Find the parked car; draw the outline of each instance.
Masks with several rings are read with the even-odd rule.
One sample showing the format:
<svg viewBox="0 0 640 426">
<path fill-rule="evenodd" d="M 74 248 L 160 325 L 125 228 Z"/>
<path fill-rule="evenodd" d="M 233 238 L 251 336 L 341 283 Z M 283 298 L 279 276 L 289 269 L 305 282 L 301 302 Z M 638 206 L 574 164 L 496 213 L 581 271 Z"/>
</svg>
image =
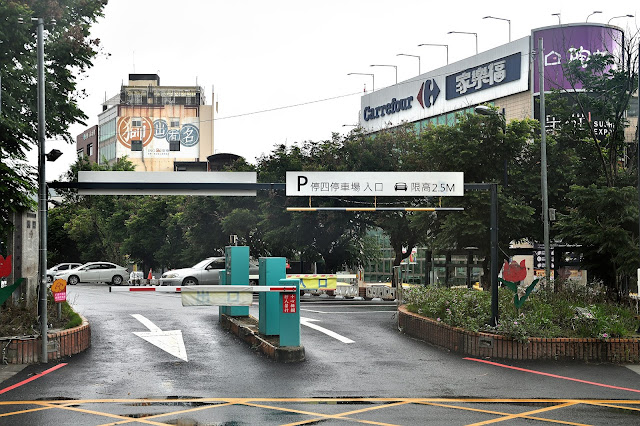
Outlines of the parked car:
<svg viewBox="0 0 640 426">
<path fill-rule="evenodd" d="M 160 285 L 182 286 L 193 285 L 218 285 L 220 282 L 219 275 L 221 271 L 225 269 L 225 257 L 210 257 L 189 268 L 178 269 L 165 272 L 159 280 Z M 249 275 L 254 276 L 253 280 L 258 276 L 259 272 L 258 264 L 254 260 L 250 260 Z"/>
<path fill-rule="evenodd" d="M 48 269 L 46 273 L 48 283 L 53 283 L 53 278 L 57 273 L 61 273 L 68 270 L 73 269 L 82 265 L 81 263 L 60 263 Z"/>
<path fill-rule="evenodd" d="M 56 274 L 53 280 L 60 278 L 66 280 L 69 285 L 74 285 L 80 282 L 100 282 L 111 283 L 114 285 L 122 285 L 124 278 L 129 275 L 128 270 L 121 266 L 108 262 L 90 262 L 76 268 Z"/>
</svg>

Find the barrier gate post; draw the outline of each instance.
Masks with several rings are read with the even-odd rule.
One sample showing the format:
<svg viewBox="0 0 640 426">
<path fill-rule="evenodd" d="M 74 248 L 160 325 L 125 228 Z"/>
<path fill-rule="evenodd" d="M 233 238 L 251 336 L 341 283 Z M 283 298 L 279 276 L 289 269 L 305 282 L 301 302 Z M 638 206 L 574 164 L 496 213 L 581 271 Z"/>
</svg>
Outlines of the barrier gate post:
<svg viewBox="0 0 640 426">
<path fill-rule="evenodd" d="M 220 284 L 229 285 L 242 285 L 246 286 L 250 285 L 249 280 L 249 247 L 245 246 L 227 246 L 225 249 L 225 270 L 220 273 Z M 249 306 L 225 306 L 221 308 L 220 312 L 233 317 L 249 316 Z M 225 275 L 224 283 L 221 275 Z"/>
<path fill-rule="evenodd" d="M 280 338 L 279 347 L 300 347 L 300 280 L 296 279 L 280 279 L 279 284 L 283 286 L 296 286 L 296 293 L 289 293 L 279 292 L 280 314 L 279 312 Z"/>
<path fill-rule="evenodd" d="M 279 312 L 281 307 L 278 293 L 272 292 L 261 292 L 259 295 L 259 330 L 261 334 L 270 336 L 279 334 L 280 327 Z M 259 260 L 259 285 L 264 286 L 276 286 L 280 285 L 280 280 L 286 278 L 286 259 L 282 257 L 261 257 Z"/>
</svg>

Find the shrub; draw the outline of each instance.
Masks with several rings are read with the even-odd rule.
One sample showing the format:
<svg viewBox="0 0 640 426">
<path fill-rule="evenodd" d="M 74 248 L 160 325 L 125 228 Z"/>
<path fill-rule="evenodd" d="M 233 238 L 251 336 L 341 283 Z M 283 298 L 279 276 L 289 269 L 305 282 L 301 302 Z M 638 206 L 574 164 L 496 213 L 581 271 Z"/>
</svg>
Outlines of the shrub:
<svg viewBox="0 0 640 426">
<path fill-rule="evenodd" d="M 598 283 L 582 286 L 565 283 L 558 292 L 540 289 L 532 293 L 521 309 L 516 309 L 513 302 L 513 292 L 505 288 L 499 288 L 499 324 L 495 327 L 489 326 L 491 311 L 491 293 L 462 288 L 440 288 L 432 286 L 414 287 L 404 292 L 404 299 L 409 311 L 444 322 L 449 325 L 473 331 L 481 331 L 499 334 L 523 341 L 530 337 L 554 338 L 559 337 L 578 337 L 593 338 L 628 337 L 634 334 L 638 325 L 633 312 L 628 306 L 614 304 L 607 301 L 604 286 Z"/>
</svg>

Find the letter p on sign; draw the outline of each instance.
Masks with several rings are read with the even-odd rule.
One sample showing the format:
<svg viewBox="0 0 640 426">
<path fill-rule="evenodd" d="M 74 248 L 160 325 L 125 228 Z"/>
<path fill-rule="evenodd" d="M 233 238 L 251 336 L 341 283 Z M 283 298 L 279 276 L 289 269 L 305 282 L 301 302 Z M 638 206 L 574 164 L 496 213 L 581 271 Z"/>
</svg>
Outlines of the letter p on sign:
<svg viewBox="0 0 640 426">
<path fill-rule="evenodd" d="M 304 176 L 298 176 L 298 183 L 297 188 L 298 186 L 298 191 L 300 191 L 301 187 L 306 185 L 308 182 L 308 178 Z"/>
</svg>

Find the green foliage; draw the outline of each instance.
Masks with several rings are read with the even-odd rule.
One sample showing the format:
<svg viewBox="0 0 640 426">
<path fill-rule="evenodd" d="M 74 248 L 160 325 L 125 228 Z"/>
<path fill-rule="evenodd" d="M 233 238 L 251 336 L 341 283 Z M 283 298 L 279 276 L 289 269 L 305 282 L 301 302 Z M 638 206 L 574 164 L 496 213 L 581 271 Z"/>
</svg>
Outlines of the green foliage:
<svg viewBox="0 0 640 426">
<path fill-rule="evenodd" d="M 86 117 L 78 107 L 77 102 L 82 94 L 77 91 L 77 78 L 89 68 L 99 49 L 99 40 L 90 38 L 90 27 L 101 15 L 106 1 L 60 0 L 54 2 L 45 0 L 20 0 L 0 3 L 0 41 L 0 74 L 2 78 L 2 112 L 0 122 L 0 240 L 13 228 L 8 213 L 34 208 L 36 189 L 36 174 L 30 166 L 24 166 L 25 154 L 37 145 L 37 77 L 36 28 L 31 18 L 43 18 L 45 25 L 45 81 L 46 139 L 62 138 L 69 143 L 76 142 L 68 131 L 70 125 L 83 122 Z M 52 19 L 56 19 L 56 25 L 49 25 Z M 18 24 L 20 18 L 25 24 Z"/>
<path fill-rule="evenodd" d="M 496 328 L 489 326 L 491 311 L 491 296 L 489 292 L 481 292 L 469 289 L 452 289 L 429 286 L 425 287 L 415 287 L 404 291 L 404 299 L 409 311 L 443 322 L 449 325 L 473 331 L 484 331 L 503 335 L 524 341 L 530 337 L 552 338 L 559 337 L 576 337 L 595 338 L 628 337 L 634 334 L 638 326 L 632 310 L 627 306 L 608 303 L 602 287 L 575 287 L 567 284 L 560 292 L 554 292 L 541 289 L 531 294 L 527 302 L 519 309 L 514 306 L 512 292 L 505 288 L 499 288 L 499 322 Z"/>
</svg>

